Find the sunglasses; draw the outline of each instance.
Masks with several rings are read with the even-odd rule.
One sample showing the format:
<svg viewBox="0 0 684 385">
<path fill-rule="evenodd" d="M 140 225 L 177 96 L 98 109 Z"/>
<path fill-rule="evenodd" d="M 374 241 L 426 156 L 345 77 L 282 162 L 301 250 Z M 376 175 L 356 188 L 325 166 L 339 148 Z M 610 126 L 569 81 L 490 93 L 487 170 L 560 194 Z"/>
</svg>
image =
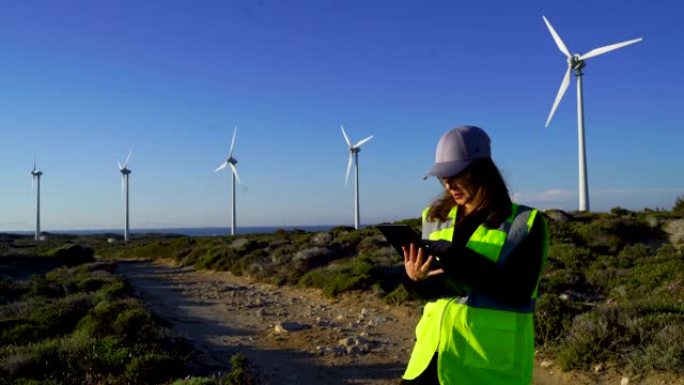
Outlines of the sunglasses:
<svg viewBox="0 0 684 385">
<path fill-rule="evenodd" d="M 463 189 L 468 183 L 468 178 L 463 175 L 459 175 L 446 178 L 442 177 L 438 177 L 438 179 L 443 186 L 448 188 L 449 187 Z"/>
</svg>

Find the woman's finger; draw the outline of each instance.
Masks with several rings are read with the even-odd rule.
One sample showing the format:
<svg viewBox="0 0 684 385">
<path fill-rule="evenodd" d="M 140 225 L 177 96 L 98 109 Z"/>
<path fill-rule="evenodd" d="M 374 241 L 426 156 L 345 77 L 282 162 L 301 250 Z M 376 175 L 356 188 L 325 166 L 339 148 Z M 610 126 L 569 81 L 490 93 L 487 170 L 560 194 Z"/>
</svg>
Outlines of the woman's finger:
<svg viewBox="0 0 684 385">
<path fill-rule="evenodd" d="M 420 265 L 420 269 L 424 271 L 428 271 L 432 262 L 434 258 L 431 254 L 426 261 Z"/>
<path fill-rule="evenodd" d="M 416 254 L 417 256 L 415 262 L 418 268 L 423 264 L 424 259 L 424 255 L 422 247 L 417 247 Z"/>
<path fill-rule="evenodd" d="M 427 273 L 427 275 L 428 277 L 444 273 L 444 271 L 441 267 L 440 269 L 432 270 Z"/>
</svg>

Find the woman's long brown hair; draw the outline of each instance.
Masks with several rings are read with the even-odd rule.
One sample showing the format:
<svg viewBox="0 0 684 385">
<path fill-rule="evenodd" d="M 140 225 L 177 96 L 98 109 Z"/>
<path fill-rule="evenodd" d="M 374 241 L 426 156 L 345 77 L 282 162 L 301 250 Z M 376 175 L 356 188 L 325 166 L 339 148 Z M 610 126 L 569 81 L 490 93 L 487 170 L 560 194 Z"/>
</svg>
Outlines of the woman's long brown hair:
<svg viewBox="0 0 684 385">
<path fill-rule="evenodd" d="M 485 210 L 490 211 L 486 223 L 496 226 L 505 220 L 510 215 L 511 209 L 511 202 L 507 186 L 500 172 L 492 160 L 488 158 L 473 161 L 467 168 L 457 176 L 464 177 L 467 184 L 474 187 L 475 193 L 473 200 L 478 203 L 474 212 Z M 447 220 L 449 212 L 455 205 L 455 201 L 446 189 L 443 194 L 434 200 L 426 218 L 431 221 L 443 221 Z"/>
</svg>

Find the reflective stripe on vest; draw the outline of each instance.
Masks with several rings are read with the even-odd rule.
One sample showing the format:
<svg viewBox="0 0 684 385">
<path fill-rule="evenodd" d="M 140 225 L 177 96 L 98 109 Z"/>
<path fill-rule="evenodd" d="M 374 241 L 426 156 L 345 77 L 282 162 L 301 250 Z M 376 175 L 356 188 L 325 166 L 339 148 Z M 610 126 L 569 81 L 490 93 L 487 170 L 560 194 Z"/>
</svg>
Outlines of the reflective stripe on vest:
<svg viewBox="0 0 684 385">
<path fill-rule="evenodd" d="M 455 220 L 457 213 L 457 206 L 454 206 L 449 212 L 445 221 L 428 221 L 427 216 L 431 208 L 431 206 L 422 211 L 422 238 L 429 240 L 448 240 L 450 243 L 453 237 L 453 232 L 455 224 Z"/>
</svg>

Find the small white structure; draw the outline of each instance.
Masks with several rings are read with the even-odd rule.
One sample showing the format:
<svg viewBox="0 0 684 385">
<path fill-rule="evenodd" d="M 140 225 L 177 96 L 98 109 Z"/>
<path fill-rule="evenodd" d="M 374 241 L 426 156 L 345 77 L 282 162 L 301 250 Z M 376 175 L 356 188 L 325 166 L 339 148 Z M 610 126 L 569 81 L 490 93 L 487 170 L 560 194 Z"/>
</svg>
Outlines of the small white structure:
<svg viewBox="0 0 684 385">
<path fill-rule="evenodd" d="M 233 156 L 233 154 L 236 136 L 237 126 L 235 126 L 230 148 L 227 160 L 217 167 L 215 171 L 216 172 L 220 171 L 227 167 L 230 167 L 232 172 L 232 198 L 231 231 L 230 235 L 234 235 L 236 230 L 236 201 L 235 197 L 236 181 L 240 184 L 240 182 L 236 166 L 237 160 Z"/>
<path fill-rule="evenodd" d="M 31 172 L 32 178 L 32 188 L 35 183 L 36 191 L 36 225 L 34 239 L 38 241 L 42 240 L 40 233 L 41 232 L 40 227 L 40 182 L 43 171 L 37 170 L 36 165 L 34 160 L 33 168 Z"/>
<path fill-rule="evenodd" d="M 132 154 L 130 151 L 127 157 L 123 164 L 116 162 L 122 175 L 122 198 L 123 200 L 125 195 L 125 215 L 124 238 L 124 242 L 127 242 L 129 239 L 129 177 L 132 171 L 127 167 L 129 161 Z"/>
<path fill-rule="evenodd" d="M 340 126 L 343 135 L 346 143 L 349 149 L 349 158 L 346 172 L 345 185 L 346 186 L 352 165 L 352 157 L 355 167 L 355 226 L 354 224 L 355 229 L 359 229 L 360 225 L 360 215 L 359 192 L 359 178 L 358 155 L 361 146 L 373 138 L 373 135 L 370 136 L 361 140 L 355 144 L 352 144 L 343 127 L 344 126 Z"/>
</svg>

